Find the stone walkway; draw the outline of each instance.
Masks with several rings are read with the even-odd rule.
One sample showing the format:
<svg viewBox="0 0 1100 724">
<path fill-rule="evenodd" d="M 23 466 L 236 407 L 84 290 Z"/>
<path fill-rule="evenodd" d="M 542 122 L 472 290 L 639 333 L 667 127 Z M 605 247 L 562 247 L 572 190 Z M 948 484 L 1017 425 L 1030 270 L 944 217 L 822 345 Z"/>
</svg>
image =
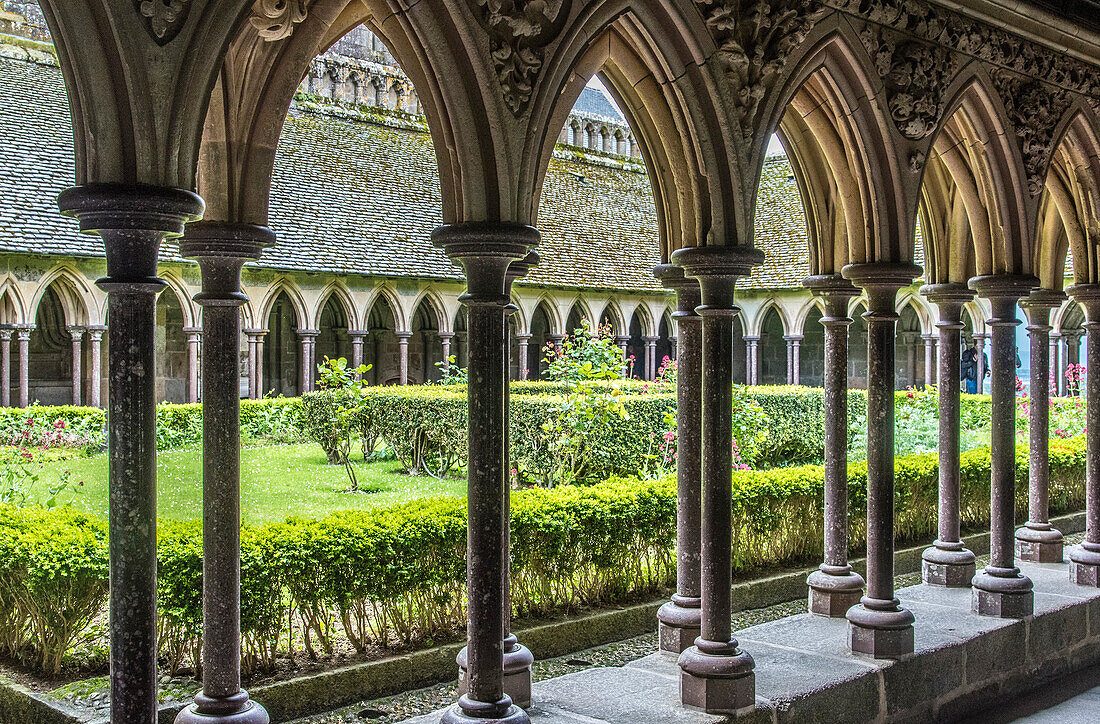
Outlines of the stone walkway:
<svg viewBox="0 0 1100 724">
<path fill-rule="evenodd" d="M 1041 670 L 1056 671 L 1100 642 L 1100 591 L 1070 585 L 1065 564 L 1021 564 L 1035 584 L 1035 617 L 1021 621 L 979 617 L 970 612 L 970 591 L 917 585 L 902 589 L 897 594 L 916 617 L 916 655 L 894 662 L 873 660 L 851 654 L 846 647 L 846 622 L 802 614 L 741 630 L 737 636 L 756 661 L 757 707 L 737 721 L 820 723 L 860 722 L 902 718 L 918 721 L 957 719 L 958 714 L 999 690 L 1011 691 Z M 654 654 L 622 667 L 589 669 L 535 684 L 535 705 L 530 712 L 535 724 L 707 724 L 729 720 L 685 709 L 679 704 L 677 667 L 674 658 Z M 410 724 L 436 724 L 441 712 L 411 720 Z M 1084 721 L 1100 722 L 1100 713 Z M 1075 721 L 1068 718 L 1036 721 Z"/>
</svg>

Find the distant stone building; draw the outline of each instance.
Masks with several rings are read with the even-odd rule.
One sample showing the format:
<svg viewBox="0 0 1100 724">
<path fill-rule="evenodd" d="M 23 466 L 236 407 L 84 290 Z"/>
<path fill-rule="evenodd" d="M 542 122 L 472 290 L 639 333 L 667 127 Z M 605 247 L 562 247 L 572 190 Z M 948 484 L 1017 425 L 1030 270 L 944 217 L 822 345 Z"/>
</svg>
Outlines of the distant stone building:
<svg viewBox="0 0 1100 724">
<path fill-rule="evenodd" d="M 443 217 L 435 156 L 414 87 L 376 37 L 359 27 L 314 61 L 283 127 L 271 196 L 271 222 L 279 243 L 244 271 L 245 305 L 240 367 L 242 396 L 293 395 L 313 388 L 316 366 L 326 355 L 369 364 L 372 385 L 438 380 L 441 365 L 451 354 L 463 366 L 466 350 L 462 275 L 428 239 Z M 101 240 L 79 235 L 74 225 L 57 214 L 53 199 L 73 178 L 72 133 L 64 83 L 36 3 L 8 2 L 0 25 L 0 88 L 0 174 L 7 194 L 0 213 L 0 389 L 3 404 L 104 403 L 106 296 L 94 284 L 106 269 Z M 512 377 L 538 378 L 544 349 L 588 319 L 607 324 L 632 362 L 631 373 L 647 380 L 675 346 L 670 297 L 651 275 L 661 256 L 652 191 L 636 141 L 620 112 L 599 89 L 588 88 L 565 124 L 547 174 L 540 207 L 541 263 L 514 288 Z M 765 164 L 756 221 L 756 244 L 768 254 L 766 264 L 740 285 L 742 314 L 736 328 L 735 381 L 763 384 L 821 384 L 823 365 L 821 307 L 801 285 L 809 269 L 807 227 L 793 171 L 784 156 L 775 156 Z M 170 286 L 158 299 L 158 396 L 174 402 L 199 400 L 200 317 L 192 296 L 200 290 L 198 268 L 167 243 L 162 250 L 162 274 Z M 901 387 L 931 382 L 935 312 L 914 287 L 899 297 L 897 365 Z M 1082 318 L 1076 305 L 1065 307 L 1054 328 L 1066 343 L 1062 361 L 1077 362 Z M 865 326 L 856 317 L 848 374 L 854 387 L 865 382 Z M 983 340 L 985 315 L 976 301 L 969 308 L 968 332 Z"/>
</svg>

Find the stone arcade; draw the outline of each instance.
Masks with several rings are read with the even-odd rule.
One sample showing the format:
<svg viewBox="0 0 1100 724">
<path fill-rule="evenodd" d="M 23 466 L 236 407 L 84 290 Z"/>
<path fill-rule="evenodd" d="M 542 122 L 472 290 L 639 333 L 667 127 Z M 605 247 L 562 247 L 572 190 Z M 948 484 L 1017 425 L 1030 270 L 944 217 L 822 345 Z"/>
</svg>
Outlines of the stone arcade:
<svg viewBox="0 0 1100 724">
<path fill-rule="evenodd" d="M 151 723 L 156 719 L 154 344 L 159 246 L 171 237 L 200 264 L 205 345 L 205 689 L 178 722 L 265 722 L 266 714 L 239 686 L 237 446 L 235 367 L 241 266 L 274 242 L 267 205 L 279 127 L 313 56 L 363 21 L 382 39 L 414 84 L 434 141 L 440 173 L 443 223 L 432 240 L 464 269 L 468 287 L 471 451 L 468 635 L 466 693 L 443 716 L 443 722 L 531 722 L 505 687 L 506 513 L 502 458 L 509 270 L 535 247 L 543 176 L 574 101 L 593 74 L 599 73 L 627 114 L 653 187 L 660 233 L 661 279 L 680 295 L 678 317 L 699 331 L 678 337 L 681 359 L 699 362 L 682 383 L 681 437 L 698 437 L 698 449 L 681 457 L 681 556 L 700 558 L 681 572 L 678 594 L 663 614 L 662 644 L 679 654 L 681 702 L 712 713 L 751 712 L 774 659 L 763 630 L 737 641 L 730 629 L 730 404 L 736 283 L 764 260 L 753 239 L 757 187 L 772 132 L 783 137 L 808 210 L 811 285 L 829 307 L 830 367 L 839 365 L 846 318 L 841 300 L 861 290 L 866 299 L 866 384 L 869 398 L 868 559 L 865 595 L 851 608 L 857 586 L 844 556 L 840 445 L 829 447 L 828 559 L 812 580 L 816 616 L 787 620 L 785 635 L 828 651 L 851 647 L 852 682 L 880 682 L 850 695 L 851 705 L 907 713 L 979 702 L 989 691 L 963 683 L 941 695 L 898 685 L 897 676 L 943 673 L 920 639 L 954 623 L 1006 673 L 1033 657 L 1077 651 L 1059 670 L 1096 661 L 1094 600 L 1100 567 L 1100 464 L 1089 464 L 1086 542 L 1067 551 L 1068 564 L 1017 564 L 1012 515 L 1014 306 L 1025 299 L 1037 346 L 1046 341 L 1045 306 L 1062 292 L 1067 251 L 1072 255 L 1072 296 L 1084 309 L 1089 368 L 1100 369 L 1100 120 L 1100 33 L 1096 3 L 1080 2 L 1060 11 L 1000 0 L 792 0 L 757 4 L 703 0 L 557 0 L 553 2 L 302 0 L 43 0 L 67 83 L 76 147 L 75 186 L 60 194 L 60 209 L 105 243 L 109 331 L 112 722 Z M 940 314 L 940 369 L 952 372 L 959 307 L 977 294 L 989 314 L 993 407 L 991 563 L 968 581 L 973 560 L 957 540 L 955 457 L 943 450 L 940 539 L 927 556 L 926 586 L 896 593 L 893 586 L 893 401 L 897 294 L 920 276 Z M 1058 537 L 1046 520 L 1043 469 L 1032 469 L 1033 509 L 1019 543 L 1020 559 L 1048 556 Z M 656 721 L 659 706 L 683 721 L 714 720 L 673 705 L 676 679 L 656 676 L 632 699 L 633 721 Z M 1066 637 L 1033 639 L 1025 651 L 992 643 L 1049 623 L 1052 590 L 1081 624 Z M 1089 459 L 1100 457 L 1100 374 L 1087 382 Z M 957 435 L 953 384 L 941 387 L 944 439 Z M 839 666 L 807 656 L 804 678 L 831 676 Z M 848 380 L 832 370 L 828 395 L 834 406 Z M 926 239 L 922 270 L 914 254 L 918 216 Z M 580 691 L 596 701 L 583 716 L 600 716 L 598 681 Z M 1020 677 L 989 680 L 1022 691 Z M 1046 437 L 1031 442 L 1043 456 Z"/>
</svg>

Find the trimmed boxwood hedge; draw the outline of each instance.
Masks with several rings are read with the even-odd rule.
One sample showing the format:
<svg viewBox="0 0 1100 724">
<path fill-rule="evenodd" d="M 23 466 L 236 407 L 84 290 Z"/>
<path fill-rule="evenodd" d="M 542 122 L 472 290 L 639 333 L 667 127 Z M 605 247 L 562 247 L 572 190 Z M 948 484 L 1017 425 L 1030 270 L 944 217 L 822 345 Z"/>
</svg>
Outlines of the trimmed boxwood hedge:
<svg viewBox="0 0 1100 724">
<path fill-rule="evenodd" d="M 337 512 L 318 520 L 292 518 L 280 523 L 242 528 L 242 615 L 246 666 L 255 671 L 271 667 L 277 650 L 286 650 L 289 640 L 303 640 L 310 653 L 330 650 L 341 635 L 357 648 L 419 642 L 460 629 L 464 621 L 466 502 L 461 498 L 426 499 L 372 511 Z M 596 485 L 523 490 L 512 493 L 513 603 L 516 615 L 530 615 L 613 601 L 654 592 L 674 581 L 675 481 L 671 476 L 658 480 L 612 479 Z M 107 546 L 103 522 L 65 510 L 45 511 L 0 507 L 0 642 L 5 652 L 49 670 L 102 605 L 107 592 Z M 733 477 L 734 566 L 738 571 L 818 559 L 822 552 L 823 469 L 818 465 L 735 473 Z M 158 550 L 162 653 L 174 667 L 198 660 L 201 623 L 201 526 L 196 523 L 161 523 Z M 912 541 L 932 536 L 936 525 L 937 462 L 934 455 L 914 455 L 896 459 L 896 529 L 899 540 Z M 1084 500 L 1085 446 L 1083 438 L 1050 441 L 1052 512 L 1081 509 Z M 977 449 L 962 454 L 961 507 L 963 525 L 973 530 L 989 523 L 989 450 Z M 866 467 L 855 463 L 849 469 L 851 546 L 856 550 L 865 544 Z M 1016 462 L 1017 517 L 1022 520 L 1027 506 L 1027 450 L 1019 447 Z"/>
</svg>

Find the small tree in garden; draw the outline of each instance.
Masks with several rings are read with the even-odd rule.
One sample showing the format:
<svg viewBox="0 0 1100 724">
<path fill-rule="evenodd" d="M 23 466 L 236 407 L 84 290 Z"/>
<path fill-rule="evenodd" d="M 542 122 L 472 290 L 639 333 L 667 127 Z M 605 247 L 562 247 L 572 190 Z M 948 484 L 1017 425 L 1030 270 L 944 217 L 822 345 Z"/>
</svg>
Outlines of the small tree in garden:
<svg viewBox="0 0 1100 724">
<path fill-rule="evenodd" d="M 329 393 L 312 397 L 308 404 L 303 404 L 303 413 L 312 436 L 322 447 L 330 464 L 342 464 L 349 478 L 349 492 L 358 492 L 358 480 L 350 459 L 350 450 L 355 431 L 356 412 L 362 403 L 364 391 L 367 385 L 362 376 L 371 368 L 365 365 L 350 369 L 345 358 L 331 359 L 326 356 L 323 362 L 317 366 L 318 372 L 317 387 Z"/>
<path fill-rule="evenodd" d="M 620 399 L 620 391 L 607 384 L 620 379 L 622 366 L 622 353 L 612 338 L 609 327 L 593 327 L 584 319 L 581 327 L 563 341 L 560 354 L 552 345 L 547 345 L 545 362 L 549 379 L 566 383 L 568 391 L 555 413 L 542 427 L 553 464 L 549 483 L 572 483 L 584 480 L 600 455 L 607 454 L 589 443 L 593 438 L 609 430 L 615 420 L 627 418 L 626 409 Z"/>
</svg>

